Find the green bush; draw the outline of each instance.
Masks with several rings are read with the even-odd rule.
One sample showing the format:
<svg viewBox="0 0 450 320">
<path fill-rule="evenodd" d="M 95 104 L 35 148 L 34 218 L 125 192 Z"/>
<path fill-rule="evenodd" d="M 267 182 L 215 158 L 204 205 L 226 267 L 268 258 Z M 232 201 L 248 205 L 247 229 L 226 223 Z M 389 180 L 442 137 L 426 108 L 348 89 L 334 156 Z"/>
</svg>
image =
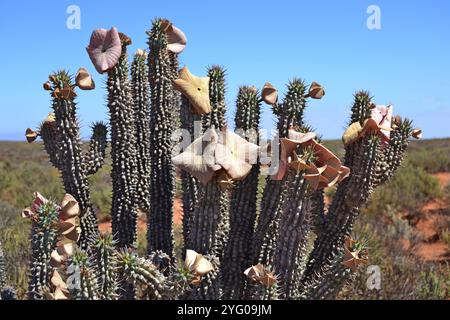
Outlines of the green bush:
<svg viewBox="0 0 450 320">
<path fill-rule="evenodd" d="M 386 212 L 389 207 L 400 210 L 405 209 L 413 209 L 430 199 L 441 196 L 441 192 L 438 180 L 426 172 L 421 168 L 409 165 L 405 167 L 400 168 L 392 180 L 388 184 L 377 189 L 373 195 L 367 207 L 366 212 L 370 213 L 379 214 Z"/>
<path fill-rule="evenodd" d="M 17 288 L 17 293 L 20 298 L 25 296 L 27 288 L 27 272 L 29 252 L 30 248 L 29 243 L 29 222 L 26 220 L 21 218 L 21 210 L 13 207 L 5 203 L 0 201 L 0 240 L 2 244 L 5 256 L 6 264 L 6 271 L 8 278 L 7 280 L 8 284 Z"/>
</svg>

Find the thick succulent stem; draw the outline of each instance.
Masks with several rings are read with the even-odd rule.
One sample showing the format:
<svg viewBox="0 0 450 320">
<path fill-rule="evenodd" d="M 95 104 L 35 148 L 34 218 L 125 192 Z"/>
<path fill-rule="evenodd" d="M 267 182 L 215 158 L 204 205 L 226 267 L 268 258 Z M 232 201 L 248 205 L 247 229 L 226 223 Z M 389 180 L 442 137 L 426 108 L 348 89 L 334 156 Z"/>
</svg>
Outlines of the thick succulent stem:
<svg viewBox="0 0 450 320">
<path fill-rule="evenodd" d="M 217 254 L 216 250 L 218 243 L 222 239 L 218 239 L 218 227 L 222 218 L 220 215 L 221 213 L 220 199 L 223 192 L 219 187 L 215 181 L 213 181 L 202 187 L 203 189 L 203 196 L 199 201 L 194 211 L 189 236 L 186 240 L 186 248 L 190 249 L 202 254 Z"/>
<path fill-rule="evenodd" d="M 118 296 L 118 287 L 119 287 L 117 271 L 117 256 L 115 251 L 113 238 L 110 234 L 105 236 L 100 236 L 96 241 L 94 255 L 95 267 L 98 273 L 98 285 L 100 298 L 106 300 L 116 300 Z"/>
<path fill-rule="evenodd" d="M 271 228 L 277 226 L 276 216 L 278 208 L 283 202 L 282 181 L 273 180 L 271 176 L 267 176 L 266 183 L 263 193 L 258 221 L 253 240 L 253 248 L 254 264 L 258 261 L 265 263 L 265 258 L 261 256 L 261 251 L 264 244 L 264 239 L 269 239 L 267 234 Z M 276 141 L 281 138 L 287 137 L 289 129 L 293 127 L 301 127 L 304 125 L 303 120 L 303 113 L 306 107 L 307 88 L 304 82 L 298 79 L 294 79 L 288 85 L 286 95 L 281 105 L 275 104 L 273 107 L 273 113 L 278 117 L 277 126 L 278 131 Z"/>
<path fill-rule="evenodd" d="M 301 261 L 305 256 L 307 249 L 307 242 L 311 227 L 311 210 L 308 196 L 307 198 L 308 184 L 303 178 L 303 172 L 297 172 L 293 170 L 288 173 L 283 189 L 288 200 L 281 205 L 280 210 L 279 228 L 274 236 L 276 241 L 273 249 L 275 251 L 268 255 L 267 259 L 273 266 L 279 280 L 279 284 L 283 298 L 290 299 L 293 291 L 299 284 L 302 266 Z"/>
<path fill-rule="evenodd" d="M 259 163 L 254 164 L 248 176 L 242 181 L 236 183 L 233 189 L 230 204 L 230 224 L 229 239 L 226 245 L 222 266 L 223 296 L 226 299 L 238 299 L 242 298 L 246 281 L 243 271 L 252 264 L 252 241 L 256 218 L 256 214 L 258 183 L 260 167 Z M 258 144 L 259 140 L 260 100 L 259 95 L 256 89 L 252 87 L 241 87 L 238 94 L 237 103 L 237 109 L 235 117 L 235 128 L 248 136 L 243 137 L 249 139 L 253 143 Z"/>
<path fill-rule="evenodd" d="M 298 299 L 319 300 L 330 299 L 335 299 L 337 295 L 342 289 L 345 284 L 351 279 L 353 274 L 350 269 L 342 265 L 342 255 L 338 255 L 330 264 L 330 268 L 323 274 L 321 281 L 312 285 L 305 290 L 304 291 L 304 295 L 296 297 Z"/>
<path fill-rule="evenodd" d="M 137 228 L 136 223 L 137 217 L 136 194 L 135 196 L 136 184 L 136 138 L 134 125 L 133 104 L 131 93 L 131 88 L 128 75 L 129 69 L 126 47 L 123 45 L 122 54 L 116 66 L 109 71 L 107 83 L 108 95 L 108 105 L 110 117 L 111 131 L 111 148 L 112 170 L 111 174 L 112 182 L 112 203 L 111 207 L 112 225 L 113 234 L 116 234 L 117 247 L 132 247 L 136 246 L 136 236 Z"/>
<path fill-rule="evenodd" d="M 56 205 L 50 202 L 42 205 L 38 208 L 32 223 L 30 240 L 31 244 L 31 255 L 29 269 L 28 295 L 29 299 L 42 299 L 43 289 L 49 285 L 49 281 L 52 273 L 52 268 L 50 265 L 50 256 L 56 245 L 58 236 L 58 230 L 57 226 L 58 222 L 58 209 Z"/>
<path fill-rule="evenodd" d="M 69 75 L 64 71 L 59 71 L 51 76 L 52 82 L 52 105 L 54 112 L 54 120 L 47 121 L 43 127 L 48 126 L 49 131 L 47 137 L 51 139 L 57 139 L 57 141 L 49 141 L 43 136 L 46 150 L 53 153 L 56 148 L 58 155 L 50 155 L 50 160 L 56 164 L 61 173 L 65 191 L 75 197 L 79 204 L 81 209 L 81 225 L 82 231 L 79 243 L 83 249 L 88 249 L 98 235 L 98 230 L 96 217 L 92 207 L 90 197 L 89 182 L 87 178 L 87 173 L 84 168 L 83 161 L 82 146 L 78 121 L 76 115 L 76 108 L 74 86 Z"/>
<path fill-rule="evenodd" d="M 200 188 L 198 180 L 193 176 L 184 170 L 181 172 L 182 190 L 183 223 L 183 236 L 185 240 L 189 238 L 192 216 L 200 196 L 199 191 Z M 201 117 L 192 113 L 192 108 L 187 98 L 182 95 L 182 103 L 180 112 L 181 126 L 189 135 L 189 140 L 184 145 L 184 147 L 188 146 L 194 140 L 195 132 L 195 123 L 200 123 Z M 187 249 L 185 244 L 185 249 L 183 252 Z"/>
<path fill-rule="evenodd" d="M 137 287 L 141 286 L 143 290 L 144 298 L 154 300 L 162 298 L 165 290 L 165 284 L 166 278 L 151 261 L 137 257 L 135 253 L 124 250 L 118 254 L 118 265 L 119 271 L 123 276 L 125 281 Z"/>
<path fill-rule="evenodd" d="M 104 163 L 106 153 L 107 141 L 107 129 L 106 125 L 101 122 L 98 122 L 93 125 L 92 129 L 93 133 L 90 142 L 89 146 L 89 150 L 84 159 L 85 172 L 89 175 L 95 174 L 103 165 Z"/>
<path fill-rule="evenodd" d="M 228 212 L 229 204 L 228 193 L 221 190 L 216 181 L 213 180 L 206 185 L 200 185 L 200 192 L 201 196 L 193 212 L 192 212 L 190 231 L 187 239 L 185 239 L 186 249 L 192 249 L 199 253 L 211 256 L 211 258 L 217 259 L 215 268 L 220 269 L 220 264 L 225 244 L 227 242 L 229 226 L 229 216 Z M 208 69 L 210 102 L 213 110 L 202 118 L 204 129 L 221 130 L 226 128 L 225 115 L 226 110 L 225 99 L 225 71 L 220 66 L 213 66 Z M 220 280 L 218 276 L 218 269 L 215 273 L 208 275 L 207 280 L 202 281 L 203 293 L 192 293 L 204 299 L 218 299 L 220 291 Z"/>
<path fill-rule="evenodd" d="M 312 225 L 311 226 L 312 230 L 315 234 L 319 236 L 323 230 L 324 226 L 326 222 L 325 199 L 324 191 L 322 189 L 314 192 L 310 197 L 311 215 L 312 213 L 311 221 Z"/>
<path fill-rule="evenodd" d="M 143 211 L 148 212 L 149 208 L 150 176 L 150 119 L 150 96 L 148 80 L 148 67 L 146 63 L 147 55 L 144 51 L 138 51 L 134 57 L 131 70 L 131 83 L 134 108 L 134 117 L 136 133 L 137 175 L 137 180 L 136 193 L 138 201 L 138 205 Z"/>
<path fill-rule="evenodd" d="M 75 286 L 69 285 L 69 291 L 72 299 L 79 300 L 97 300 L 100 298 L 98 294 L 99 290 L 97 279 L 98 276 L 96 270 L 92 265 L 92 261 L 90 260 L 88 255 L 84 252 L 80 251 L 75 251 L 68 261 L 68 265 L 70 269 L 74 271 L 76 277 L 78 278 Z"/>
<path fill-rule="evenodd" d="M 174 194 L 175 190 L 175 169 L 171 160 L 174 143 L 172 135 L 176 127 L 179 116 L 178 93 L 174 90 L 172 82 L 177 76 L 177 71 L 176 55 L 170 54 L 167 49 L 167 36 L 163 30 L 162 19 L 156 19 L 153 23 L 152 29 L 148 34 L 149 53 L 148 57 L 149 79 L 151 98 L 150 139 L 151 168 L 150 181 L 150 207 L 148 219 L 147 246 L 149 252 L 161 250 L 170 256 L 173 256 L 173 234 L 172 230 Z"/>
<path fill-rule="evenodd" d="M 54 167 L 60 171 L 62 170 L 62 166 L 60 158 L 58 146 L 58 141 L 61 139 L 57 135 L 58 133 L 56 127 L 55 121 L 43 121 L 40 126 L 40 135 L 42 139 L 44 144 L 44 148 L 48 155 L 51 163 Z"/>
<path fill-rule="evenodd" d="M 326 223 L 321 234 L 316 240 L 302 281 L 306 284 L 320 279 L 338 254 L 340 253 L 344 243 L 346 235 L 350 235 L 355 221 L 360 211 L 361 206 L 366 202 L 374 187 L 374 182 L 377 179 L 376 170 L 378 163 L 380 151 L 380 141 L 378 137 L 374 136 L 369 136 L 363 140 L 355 142 L 353 149 L 356 153 L 352 160 L 351 175 L 339 185 L 335 194 L 327 215 Z"/>
</svg>

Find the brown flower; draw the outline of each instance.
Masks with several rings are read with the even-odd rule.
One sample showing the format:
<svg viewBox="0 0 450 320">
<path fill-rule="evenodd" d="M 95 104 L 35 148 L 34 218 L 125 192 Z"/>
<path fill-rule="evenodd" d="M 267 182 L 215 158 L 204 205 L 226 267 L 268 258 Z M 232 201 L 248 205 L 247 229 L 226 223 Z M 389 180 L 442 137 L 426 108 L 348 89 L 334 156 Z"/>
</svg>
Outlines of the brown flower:
<svg viewBox="0 0 450 320">
<path fill-rule="evenodd" d="M 34 142 L 37 138 L 38 137 L 38 133 L 31 129 L 32 128 L 27 128 L 26 131 L 25 135 L 28 143 L 30 143 Z"/>
<path fill-rule="evenodd" d="M 412 137 L 414 137 L 416 139 L 421 139 L 422 137 L 422 130 L 419 128 L 415 128 L 412 132 Z"/>
<path fill-rule="evenodd" d="M 53 97 L 55 98 L 67 100 L 71 100 L 77 96 L 77 95 L 74 90 L 71 86 L 65 86 L 67 87 L 59 88 L 59 87 L 54 90 L 52 94 Z"/>
<path fill-rule="evenodd" d="M 88 71 L 84 68 L 80 68 L 77 73 L 76 76 L 75 81 L 76 79 L 76 84 L 80 89 L 85 90 L 91 90 L 95 89 L 95 83 Z"/>
<path fill-rule="evenodd" d="M 295 151 L 299 145 L 303 144 L 307 141 L 315 138 L 316 134 L 312 132 L 305 133 L 306 134 L 290 130 L 289 134 L 290 134 L 289 138 L 284 138 L 280 139 L 281 152 L 281 156 L 279 162 L 279 167 L 277 173 L 273 177 L 274 180 L 282 180 L 286 174 L 289 164 L 292 160 L 297 159 L 296 154 L 294 155 Z M 293 159 L 292 157 L 296 157 Z"/>
<path fill-rule="evenodd" d="M 48 81 L 44 83 L 43 86 L 44 90 L 49 91 L 52 89 L 52 86 L 50 81 Z"/>
<path fill-rule="evenodd" d="M 125 34 L 121 32 L 119 32 L 119 38 L 121 42 L 122 46 L 128 46 L 132 44 L 132 41 L 130 37 L 129 37 Z"/>
<path fill-rule="evenodd" d="M 303 133 L 293 130 L 289 130 L 288 138 L 282 138 L 280 142 L 281 144 L 281 154 L 279 170 L 274 177 L 275 180 L 283 180 L 288 168 L 299 170 L 305 170 L 304 178 L 311 186 L 314 190 L 329 187 L 346 178 L 349 174 L 350 169 L 341 165 L 341 160 L 328 149 L 315 140 L 315 133 L 311 132 L 307 133 Z M 314 154 L 314 159 L 313 163 L 307 163 L 297 155 L 296 151 L 299 146 L 303 148 L 311 148 Z"/>
<path fill-rule="evenodd" d="M 308 96 L 314 99 L 321 99 L 325 94 L 325 92 L 322 86 L 316 82 L 312 82 L 311 86 L 310 84 L 309 92 Z"/>
<path fill-rule="evenodd" d="M 268 82 L 266 82 L 261 92 L 261 96 L 264 102 L 270 105 L 274 105 L 277 101 L 278 97 L 278 90 Z"/>
<path fill-rule="evenodd" d="M 356 243 L 356 241 L 348 236 L 347 236 L 345 241 L 344 250 L 344 256 L 342 264 L 347 267 L 351 269 L 352 271 L 356 271 L 359 265 L 367 264 L 368 263 L 368 259 L 365 255 L 365 250 L 356 249 L 355 251 L 354 247 Z"/>
<path fill-rule="evenodd" d="M 274 272 L 269 272 L 262 264 L 258 264 L 249 268 L 244 271 L 244 275 L 245 275 L 251 280 L 267 287 L 269 287 L 273 286 L 276 282 L 277 281 L 276 276 L 272 273 Z"/>
</svg>

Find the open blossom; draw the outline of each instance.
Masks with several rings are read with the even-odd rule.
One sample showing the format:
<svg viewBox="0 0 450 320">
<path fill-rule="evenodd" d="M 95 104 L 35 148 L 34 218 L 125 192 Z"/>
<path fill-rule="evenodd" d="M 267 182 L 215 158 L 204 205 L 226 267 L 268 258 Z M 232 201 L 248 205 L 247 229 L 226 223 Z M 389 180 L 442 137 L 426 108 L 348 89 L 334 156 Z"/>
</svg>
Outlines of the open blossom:
<svg viewBox="0 0 450 320">
<path fill-rule="evenodd" d="M 273 178 L 276 180 L 282 180 L 287 172 L 288 168 L 299 170 L 305 170 L 304 178 L 311 186 L 314 190 L 332 186 L 348 177 L 350 169 L 341 165 L 340 159 L 328 149 L 319 143 L 314 139 L 316 135 L 312 132 L 304 133 L 298 132 L 294 130 L 289 130 L 288 138 L 282 138 L 280 142 L 281 144 L 281 155 L 279 169 Z M 303 148 L 311 148 L 314 154 L 314 162 L 308 163 L 299 157 L 296 152 L 299 145 Z"/>
<path fill-rule="evenodd" d="M 198 77 L 194 75 L 190 72 L 186 66 L 181 69 L 178 80 L 177 78 L 173 82 L 174 88 L 182 93 L 189 101 L 193 108 L 194 113 L 201 115 L 211 112 L 211 108 L 209 96 L 209 77 Z"/>
<path fill-rule="evenodd" d="M 361 265 L 367 264 L 368 262 L 367 253 L 366 255 L 365 249 L 354 249 L 356 241 L 350 237 L 348 236 L 347 236 L 345 241 L 344 250 L 344 255 L 342 264 L 347 267 L 354 271 L 357 270 L 358 266 Z"/>
<path fill-rule="evenodd" d="M 183 31 L 173 25 L 170 21 L 166 20 L 161 21 L 161 26 L 166 34 L 168 43 L 167 46 L 167 50 L 177 54 L 182 52 L 185 48 L 187 43 L 187 39 Z"/>
<path fill-rule="evenodd" d="M 364 125 L 362 134 L 364 134 L 365 130 L 369 131 L 373 130 L 377 132 L 381 138 L 383 142 L 389 141 L 391 128 L 393 106 L 376 105 L 371 112 L 371 117 L 366 121 Z"/>
<path fill-rule="evenodd" d="M 101 74 L 113 68 L 117 64 L 120 57 L 122 53 L 122 45 L 119 33 L 115 27 L 114 27 L 109 30 L 104 29 L 100 29 L 94 30 L 91 36 L 89 45 L 86 49 L 93 64 L 97 71 Z"/>
<path fill-rule="evenodd" d="M 185 268 L 195 277 L 190 283 L 194 285 L 199 285 L 201 281 L 201 277 L 214 270 L 213 264 L 209 261 L 202 255 L 193 250 L 186 250 L 186 255 L 184 263 Z"/>
<path fill-rule="evenodd" d="M 269 287 L 273 286 L 276 282 L 277 281 L 276 277 L 273 272 L 268 271 L 262 264 L 257 264 L 257 265 L 250 267 L 244 271 L 244 275 L 251 280 L 255 282 L 257 282 L 265 286 Z"/>
<path fill-rule="evenodd" d="M 342 138 L 344 145 L 348 145 L 360 138 L 370 133 L 376 133 L 380 137 L 383 144 L 386 145 L 390 138 L 390 134 L 393 124 L 395 127 L 395 120 L 392 116 L 393 106 L 373 105 L 371 112 L 371 117 L 363 122 L 363 126 L 358 122 L 354 122 L 348 127 L 344 133 Z"/>
<path fill-rule="evenodd" d="M 232 182 L 244 179 L 249 173 L 252 167 L 252 163 L 255 163 L 259 149 L 257 145 L 249 142 L 235 133 L 228 130 L 218 133 L 214 130 L 208 130 L 203 136 L 197 139 L 180 154 L 172 158 L 173 163 L 179 168 L 188 172 L 197 178 L 204 184 L 206 184 L 214 179 L 223 186 Z"/>
</svg>

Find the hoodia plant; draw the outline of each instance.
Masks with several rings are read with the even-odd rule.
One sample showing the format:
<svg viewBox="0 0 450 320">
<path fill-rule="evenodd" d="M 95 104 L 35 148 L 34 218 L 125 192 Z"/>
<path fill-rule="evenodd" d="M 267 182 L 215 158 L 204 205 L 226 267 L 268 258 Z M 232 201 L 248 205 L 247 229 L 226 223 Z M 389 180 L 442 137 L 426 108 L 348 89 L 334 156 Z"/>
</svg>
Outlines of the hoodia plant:
<svg viewBox="0 0 450 320">
<path fill-rule="evenodd" d="M 105 75 L 109 124 L 95 123 L 89 145 L 85 148 L 81 140 L 76 100 L 80 90 L 94 90 L 96 86 L 88 68 L 80 68 L 75 77 L 64 71 L 53 72 L 43 86 L 50 94 L 53 109 L 36 130 L 26 129 L 26 140 L 31 143 L 41 136 L 50 161 L 60 173 L 66 195 L 60 204 L 37 193 L 33 202 L 22 214 L 32 222 L 29 299 L 332 299 L 371 257 L 364 240 L 351 238 L 354 223 L 375 188 L 389 181 L 401 163 L 411 137 L 420 138 L 421 129 L 413 129 L 411 121 L 393 115 L 393 106 L 375 105 L 369 92 L 361 91 L 355 94 L 349 122 L 343 136 L 345 156 L 341 159 L 326 147 L 303 117 L 305 109 L 314 101 L 325 98 L 325 90 L 320 84 L 295 78 L 288 83 L 283 97 L 270 82 L 259 88 L 242 85 L 237 93 L 234 130 L 226 122 L 226 73 L 223 67 L 211 64 L 202 75 L 179 64 L 179 56 L 187 46 L 186 35 L 169 20 L 156 18 L 147 34 L 148 50 L 137 49 L 130 65 L 127 48 L 133 41 L 116 28 L 93 30 L 87 51 L 96 71 Z M 108 131 L 110 148 L 112 191 L 112 234 L 100 234 L 90 196 L 89 176 L 97 172 L 105 161 Z M 269 147 L 259 130 L 263 104 L 269 105 L 276 119 L 276 130 Z M 183 209 L 182 239 L 175 239 L 173 216 L 177 181 L 180 185 Z M 137 252 L 137 220 L 140 212 L 147 216 L 147 255 L 140 257 Z M 324 190 L 332 186 L 337 188 L 330 205 L 325 207 Z M 5 284 L 2 257 L 0 253 L 0 290 Z M 272 163 L 262 162 L 270 158 Z"/>
</svg>

